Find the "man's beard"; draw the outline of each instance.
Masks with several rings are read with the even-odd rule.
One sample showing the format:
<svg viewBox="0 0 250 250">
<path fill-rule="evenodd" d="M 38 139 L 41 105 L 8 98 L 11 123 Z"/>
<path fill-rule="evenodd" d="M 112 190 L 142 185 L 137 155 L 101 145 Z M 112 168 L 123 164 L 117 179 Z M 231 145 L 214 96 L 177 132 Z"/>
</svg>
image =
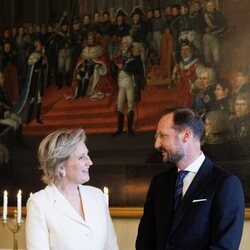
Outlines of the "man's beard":
<svg viewBox="0 0 250 250">
<path fill-rule="evenodd" d="M 162 146 L 159 150 L 161 153 L 162 151 L 163 161 L 163 162 L 167 162 L 176 163 L 182 159 L 183 159 L 184 155 L 184 150 L 183 152 L 182 148 L 178 150 L 179 151 L 173 154 L 167 150 L 163 147 Z M 167 156 L 164 155 L 168 154 L 167 155 Z"/>
<path fill-rule="evenodd" d="M 190 55 L 181 59 L 185 62 L 186 62 L 190 60 L 192 56 L 193 55 Z"/>
</svg>

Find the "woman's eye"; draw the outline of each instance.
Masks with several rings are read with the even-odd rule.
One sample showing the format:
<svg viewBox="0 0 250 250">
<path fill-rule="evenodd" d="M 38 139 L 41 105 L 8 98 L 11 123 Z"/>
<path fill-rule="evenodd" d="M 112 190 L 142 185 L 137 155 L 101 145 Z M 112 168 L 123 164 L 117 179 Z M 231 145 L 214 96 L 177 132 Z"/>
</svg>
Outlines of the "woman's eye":
<svg viewBox="0 0 250 250">
<path fill-rule="evenodd" d="M 79 159 L 80 160 L 87 160 L 88 156 L 82 155 L 84 156 L 80 156 Z"/>
</svg>

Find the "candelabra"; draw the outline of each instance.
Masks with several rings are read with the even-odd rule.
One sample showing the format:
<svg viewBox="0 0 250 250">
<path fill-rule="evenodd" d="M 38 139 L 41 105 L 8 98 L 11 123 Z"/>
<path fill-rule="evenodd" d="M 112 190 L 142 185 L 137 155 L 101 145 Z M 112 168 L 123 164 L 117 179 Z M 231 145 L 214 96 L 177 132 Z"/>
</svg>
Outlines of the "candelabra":
<svg viewBox="0 0 250 250">
<path fill-rule="evenodd" d="M 9 222 L 7 218 L 2 220 L 2 222 L 4 229 L 8 232 L 12 233 L 13 235 L 13 250 L 18 250 L 18 240 L 17 233 L 19 232 L 22 225 L 22 221 L 21 219 L 19 223 L 18 221 L 17 210 L 14 210 L 14 214 L 13 217 Z"/>
</svg>

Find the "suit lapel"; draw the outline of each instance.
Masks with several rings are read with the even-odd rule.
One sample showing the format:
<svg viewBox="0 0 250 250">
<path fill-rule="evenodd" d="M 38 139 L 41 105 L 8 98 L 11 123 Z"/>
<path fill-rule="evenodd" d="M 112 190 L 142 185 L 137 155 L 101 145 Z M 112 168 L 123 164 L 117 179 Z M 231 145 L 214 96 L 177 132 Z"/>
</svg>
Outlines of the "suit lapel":
<svg viewBox="0 0 250 250">
<path fill-rule="evenodd" d="M 186 212 L 192 204 L 192 200 L 195 198 L 199 197 L 199 195 L 208 184 L 212 177 L 212 169 L 213 163 L 207 158 L 205 158 L 205 160 L 200 168 L 191 184 L 183 198 L 180 204 L 175 211 L 173 220 L 169 236 L 174 232 L 179 223 L 180 223 Z"/>
<path fill-rule="evenodd" d="M 52 206 L 55 209 L 60 213 L 61 213 L 65 216 L 77 222 L 86 226 L 88 224 L 84 220 L 70 204 L 63 195 L 59 192 L 55 186 L 56 185 L 50 185 L 52 186 L 47 186 L 45 189 L 47 195 Z"/>
</svg>

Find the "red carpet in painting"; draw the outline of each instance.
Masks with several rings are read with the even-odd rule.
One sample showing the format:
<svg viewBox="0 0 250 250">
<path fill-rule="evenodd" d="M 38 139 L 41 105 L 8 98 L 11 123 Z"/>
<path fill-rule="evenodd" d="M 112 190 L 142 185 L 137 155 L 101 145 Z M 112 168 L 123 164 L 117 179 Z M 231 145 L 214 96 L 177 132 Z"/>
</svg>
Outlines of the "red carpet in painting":
<svg viewBox="0 0 250 250">
<path fill-rule="evenodd" d="M 45 94 L 43 98 L 42 117 L 44 124 L 39 124 L 33 121 L 28 125 L 24 125 L 24 135 L 46 135 L 57 129 L 64 128 L 84 128 L 87 133 L 113 133 L 116 129 L 116 111 L 117 95 L 111 96 L 106 96 L 104 99 L 92 101 L 89 97 L 79 98 L 75 100 L 65 100 L 64 95 L 68 90 L 67 86 L 59 90 L 54 85 L 46 89 Z M 174 105 L 176 98 L 176 88 L 168 89 L 166 85 L 161 85 L 159 86 L 147 86 L 142 92 L 142 99 L 136 110 L 135 121 L 134 127 L 136 131 L 146 131 L 155 130 L 157 122 L 161 115 L 164 109 L 171 107 Z"/>
</svg>

